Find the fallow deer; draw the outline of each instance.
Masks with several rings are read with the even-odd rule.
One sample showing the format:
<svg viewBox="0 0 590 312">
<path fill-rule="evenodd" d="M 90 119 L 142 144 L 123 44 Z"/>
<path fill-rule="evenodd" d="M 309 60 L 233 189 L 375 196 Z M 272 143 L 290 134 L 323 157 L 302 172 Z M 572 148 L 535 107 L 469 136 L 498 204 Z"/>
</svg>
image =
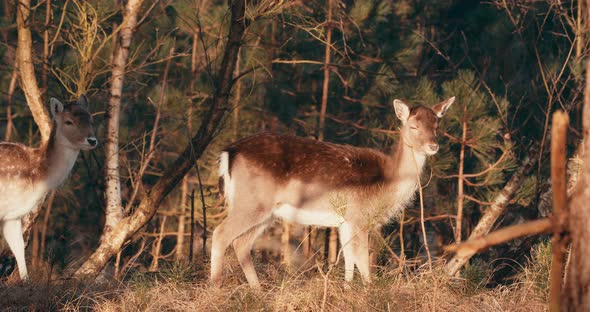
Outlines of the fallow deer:
<svg viewBox="0 0 590 312">
<path fill-rule="evenodd" d="M 235 142 L 221 152 L 219 166 L 220 186 L 226 199 L 228 216 L 214 231 L 212 239 L 211 262 L 211 284 L 216 287 L 221 285 L 222 265 L 225 251 L 231 242 L 250 286 L 258 289 L 260 285 L 250 254 L 253 243 L 274 218 L 306 225 L 338 227 L 345 264 L 345 281 L 352 281 L 355 263 L 365 284 L 370 282 L 369 269 L 368 232 L 373 228 L 381 225 L 397 215 L 412 202 L 417 189 L 418 179 L 427 157 L 438 152 L 437 135 L 438 119 L 442 117 L 454 101 L 453 97 L 430 108 L 423 106 L 411 108 L 399 99 L 393 102 L 396 115 L 401 121 L 400 140 L 389 156 L 373 149 L 340 145 L 285 135 L 259 134 Z"/>
<path fill-rule="evenodd" d="M 0 143 L 0 226 L 4 237 L 15 257 L 21 279 L 28 279 L 28 274 L 25 259 L 25 246 L 22 233 L 21 219 L 27 214 L 31 212 L 48 191 L 57 188 L 68 176 L 76 160 L 80 150 L 90 150 L 96 147 L 98 142 L 94 135 L 92 118 L 88 111 L 88 104 L 86 96 L 82 95 L 76 103 L 64 105 L 56 99 L 50 98 L 50 110 L 52 117 L 52 125 L 49 140 L 36 149 L 15 143 Z"/>
</svg>

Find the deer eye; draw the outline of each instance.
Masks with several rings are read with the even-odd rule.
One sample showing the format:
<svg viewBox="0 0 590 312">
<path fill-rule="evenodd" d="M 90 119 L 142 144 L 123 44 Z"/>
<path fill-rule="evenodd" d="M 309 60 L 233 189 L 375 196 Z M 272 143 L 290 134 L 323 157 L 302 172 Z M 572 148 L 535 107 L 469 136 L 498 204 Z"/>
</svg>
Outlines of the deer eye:
<svg viewBox="0 0 590 312">
<path fill-rule="evenodd" d="M 416 126 L 412 126 L 414 125 L 410 126 L 410 129 L 414 130 L 418 130 L 418 127 Z"/>
<path fill-rule="evenodd" d="M 69 126 L 73 125 L 73 122 L 69 120 L 67 120 L 66 119 L 65 124 Z"/>
</svg>

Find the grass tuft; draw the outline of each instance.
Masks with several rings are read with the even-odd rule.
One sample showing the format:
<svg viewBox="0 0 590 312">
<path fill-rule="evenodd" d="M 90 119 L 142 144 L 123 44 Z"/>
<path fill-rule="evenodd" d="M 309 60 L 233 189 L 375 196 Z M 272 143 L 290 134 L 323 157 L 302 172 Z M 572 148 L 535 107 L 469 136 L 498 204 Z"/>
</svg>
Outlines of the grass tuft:
<svg viewBox="0 0 590 312">
<path fill-rule="evenodd" d="M 123 283 L 99 286 L 81 283 L 65 283 L 53 282 L 50 287 L 38 283 L 5 285 L 0 287 L 0 305 L 7 311 L 47 310 L 78 311 L 92 310 L 108 312 L 113 311 L 419 311 L 423 310 L 454 311 L 539 311 L 547 309 L 545 298 L 537 294 L 537 284 L 528 279 L 511 286 L 503 286 L 491 289 L 485 288 L 486 270 L 476 271 L 477 265 L 473 266 L 462 279 L 451 278 L 446 275 L 441 265 L 434 266 L 432 271 L 424 268 L 411 273 L 397 268 L 384 268 L 373 276 L 375 281 L 366 287 L 358 279 L 358 271 L 354 282 L 348 284 L 344 283 L 342 269 L 338 266 L 328 274 L 313 270 L 300 274 L 287 272 L 281 265 L 257 265 L 263 287 L 260 291 L 249 288 L 237 263 L 234 259 L 228 263 L 224 279 L 224 286 L 220 289 L 209 288 L 207 280 L 208 268 L 204 266 L 193 267 L 178 265 L 167 266 L 157 273 L 133 273 Z M 524 276 L 532 277 L 530 269 Z M 539 255 L 546 253 L 540 246 Z"/>
<path fill-rule="evenodd" d="M 551 243 L 549 240 L 538 244 L 532 249 L 531 256 L 523 270 L 519 275 L 517 279 L 520 283 L 525 285 L 534 290 L 535 294 L 539 296 L 548 302 L 549 298 L 550 280 L 550 274 L 552 258 L 552 252 Z"/>
</svg>

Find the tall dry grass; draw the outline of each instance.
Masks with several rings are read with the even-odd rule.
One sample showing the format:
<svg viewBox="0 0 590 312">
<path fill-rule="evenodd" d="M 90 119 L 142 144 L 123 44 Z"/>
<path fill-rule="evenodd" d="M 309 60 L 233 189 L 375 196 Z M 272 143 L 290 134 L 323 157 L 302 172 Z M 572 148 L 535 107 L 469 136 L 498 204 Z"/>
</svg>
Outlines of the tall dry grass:
<svg viewBox="0 0 590 312">
<path fill-rule="evenodd" d="M 224 278 L 224 286 L 220 289 L 212 289 L 207 284 L 208 267 L 200 265 L 190 267 L 170 266 L 157 273 L 134 273 L 126 276 L 124 282 L 111 281 L 99 285 L 88 283 L 63 280 L 48 282 L 26 283 L 12 282 L 0 286 L 0 308 L 7 311 L 81 311 L 92 310 L 108 312 L 113 311 L 542 311 L 547 310 L 547 296 L 544 282 L 547 278 L 546 271 L 546 246 L 537 248 L 530 261 L 513 285 L 486 288 L 487 271 L 472 265 L 462 278 L 451 278 L 446 276 L 438 264 L 432 272 L 426 269 L 420 269 L 414 272 L 397 268 L 383 268 L 374 275 L 374 282 L 369 286 L 363 286 L 357 279 L 349 285 L 343 282 L 343 271 L 340 265 L 330 271 L 318 268 L 302 272 L 290 273 L 280 266 L 271 264 L 257 265 L 264 286 L 260 292 L 249 288 L 235 259 L 229 261 Z"/>
</svg>

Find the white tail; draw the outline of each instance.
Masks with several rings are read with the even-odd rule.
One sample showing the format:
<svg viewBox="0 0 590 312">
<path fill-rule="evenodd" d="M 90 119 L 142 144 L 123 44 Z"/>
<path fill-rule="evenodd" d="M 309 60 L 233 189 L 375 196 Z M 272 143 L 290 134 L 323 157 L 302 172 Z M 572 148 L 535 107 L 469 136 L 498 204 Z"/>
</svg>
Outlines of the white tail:
<svg viewBox="0 0 590 312">
<path fill-rule="evenodd" d="M 8 143 L 0 143 L 0 226 L 4 237 L 15 256 L 21 279 L 26 279 L 28 276 L 24 252 L 24 244 L 21 227 L 21 219 L 35 208 L 36 204 L 43 199 L 46 193 L 60 185 L 68 176 L 77 158 L 80 149 L 87 150 L 95 148 L 98 142 L 94 135 L 91 116 L 88 112 L 87 98 L 83 94 L 75 104 L 65 105 L 53 98 L 50 101 L 50 109 L 53 123 L 49 140 L 38 148 L 31 148 L 20 144 Z"/>
<path fill-rule="evenodd" d="M 219 175 L 223 182 L 228 209 L 228 216 L 214 231 L 212 240 L 211 263 L 211 284 L 220 287 L 224 252 L 232 241 L 239 262 L 251 287 L 259 287 L 259 281 L 252 263 L 250 252 L 254 241 L 264 230 L 274 217 L 301 224 L 338 227 L 345 261 L 345 280 L 351 282 L 356 264 L 364 281 L 370 282 L 369 269 L 368 234 L 370 229 L 381 225 L 397 215 L 412 201 L 417 187 L 417 180 L 427 156 L 436 154 L 439 147 L 436 141 L 438 121 L 454 101 L 453 97 L 431 108 L 420 106 L 411 108 L 400 100 L 394 100 L 394 109 L 397 116 L 402 122 L 400 140 L 390 156 L 375 150 L 334 144 L 284 135 L 261 134 L 246 138 L 227 147 L 221 154 Z"/>
</svg>

